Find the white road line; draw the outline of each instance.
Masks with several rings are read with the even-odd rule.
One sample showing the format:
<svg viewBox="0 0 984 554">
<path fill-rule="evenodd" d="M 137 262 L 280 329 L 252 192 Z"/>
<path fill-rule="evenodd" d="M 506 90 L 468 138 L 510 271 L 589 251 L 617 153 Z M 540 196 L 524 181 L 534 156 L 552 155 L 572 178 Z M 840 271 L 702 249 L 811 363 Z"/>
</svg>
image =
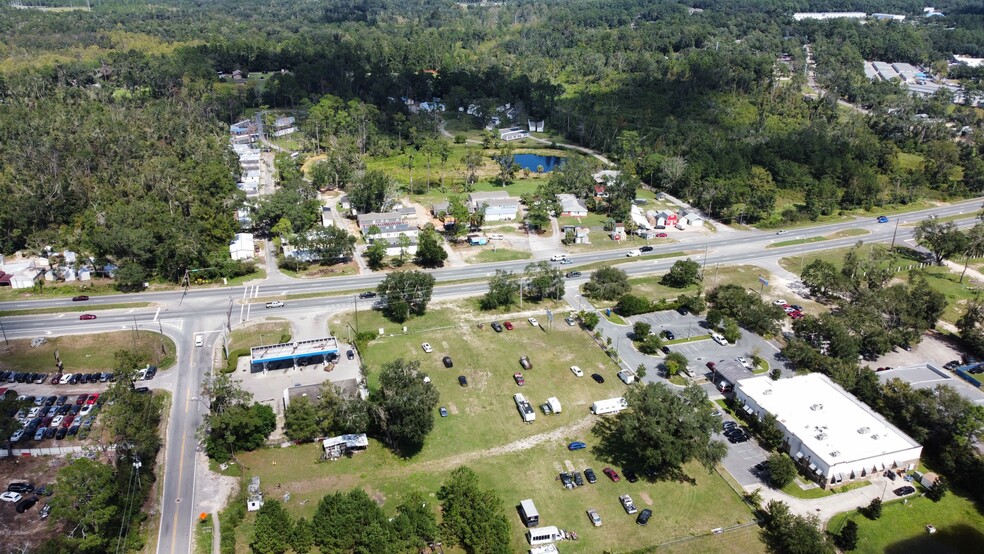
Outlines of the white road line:
<svg viewBox="0 0 984 554">
<path fill-rule="evenodd" d="M 157 321 L 161 308 L 162 307 L 158 307 L 154 317 L 152 320 L 153 321 Z"/>
<path fill-rule="evenodd" d="M 244 317 L 245 311 L 247 305 L 245 304 L 241 304 L 240 322 L 244 321 Z"/>
</svg>

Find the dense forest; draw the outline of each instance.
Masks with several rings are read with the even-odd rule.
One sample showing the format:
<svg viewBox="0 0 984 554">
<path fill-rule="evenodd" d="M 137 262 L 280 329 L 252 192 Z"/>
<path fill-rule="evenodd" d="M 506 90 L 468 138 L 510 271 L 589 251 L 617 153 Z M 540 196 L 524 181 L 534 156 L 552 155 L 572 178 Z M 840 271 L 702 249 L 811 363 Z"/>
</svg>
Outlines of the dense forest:
<svg viewBox="0 0 984 554">
<path fill-rule="evenodd" d="M 0 252 L 58 244 L 171 281 L 194 267 L 221 267 L 226 274 L 243 269 L 223 262 L 241 198 L 235 186 L 236 166 L 224 143 L 224 125 L 261 106 L 307 110 L 323 104 L 326 95 L 367 107 L 376 136 L 365 137 L 351 166 L 362 167 L 359 159 L 405 147 L 406 107 L 392 99 L 440 97 L 450 108 L 513 102 L 572 141 L 607 153 L 647 185 L 678 194 L 721 218 L 772 224 L 930 197 L 968 196 L 984 191 L 982 148 L 971 139 L 954 140 L 953 124 L 981 131 L 981 111 L 952 104 L 947 97 L 914 98 L 893 83 L 866 81 L 860 64 L 864 59 L 914 63 L 962 79 L 967 90 L 980 89 L 982 70 L 946 66 L 951 54 L 984 56 L 984 9 L 978 1 L 956 0 L 936 4 L 946 17 L 923 19 L 921 1 L 708 0 L 691 2 L 626 0 L 515 1 L 489 7 L 443 0 L 241 1 L 168 0 L 152 3 L 103 0 L 88 10 L 64 11 L 0 8 L 0 230 Z M 851 10 L 907 14 L 905 22 L 793 21 L 792 11 Z M 805 96 L 806 44 L 812 45 L 821 95 Z M 235 70 L 274 73 L 260 85 L 228 82 L 218 74 Z M 80 0 L 42 0 L 31 5 L 84 6 Z M 861 112 L 836 104 L 838 96 L 857 105 Z"/>
</svg>

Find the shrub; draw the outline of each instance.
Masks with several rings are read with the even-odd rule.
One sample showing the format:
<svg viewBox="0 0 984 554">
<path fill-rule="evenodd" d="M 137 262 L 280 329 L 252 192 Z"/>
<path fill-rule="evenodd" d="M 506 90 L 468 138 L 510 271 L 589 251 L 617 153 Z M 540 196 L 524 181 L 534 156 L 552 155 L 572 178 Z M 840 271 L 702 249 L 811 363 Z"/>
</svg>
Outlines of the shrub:
<svg viewBox="0 0 984 554">
<path fill-rule="evenodd" d="M 651 303 L 646 299 L 639 296 L 626 294 L 620 297 L 615 307 L 616 311 L 621 315 L 626 317 L 649 312 L 651 309 Z"/>
</svg>

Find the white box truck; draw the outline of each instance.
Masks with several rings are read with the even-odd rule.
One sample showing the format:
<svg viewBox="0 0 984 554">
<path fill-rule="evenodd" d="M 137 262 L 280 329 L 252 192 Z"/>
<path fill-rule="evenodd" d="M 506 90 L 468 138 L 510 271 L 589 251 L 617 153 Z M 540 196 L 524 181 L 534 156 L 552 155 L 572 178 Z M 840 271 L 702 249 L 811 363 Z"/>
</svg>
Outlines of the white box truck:
<svg viewBox="0 0 984 554">
<path fill-rule="evenodd" d="M 594 402 L 591 407 L 591 413 L 597 415 L 601 415 L 617 413 L 627 408 L 628 407 L 627 402 L 624 397 L 618 397 Z"/>
</svg>

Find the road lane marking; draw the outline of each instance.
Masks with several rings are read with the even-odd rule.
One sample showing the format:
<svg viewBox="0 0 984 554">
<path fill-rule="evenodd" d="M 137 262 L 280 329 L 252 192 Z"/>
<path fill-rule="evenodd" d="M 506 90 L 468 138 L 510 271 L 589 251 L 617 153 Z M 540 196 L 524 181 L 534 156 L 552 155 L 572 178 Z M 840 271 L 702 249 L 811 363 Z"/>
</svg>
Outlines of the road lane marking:
<svg viewBox="0 0 984 554">
<path fill-rule="evenodd" d="M 177 480 L 179 484 L 182 482 L 183 466 L 186 441 L 187 441 L 186 437 L 182 433 L 182 443 L 179 461 L 179 472 Z M 176 542 L 177 526 L 177 521 L 180 510 L 175 509 L 172 525 L 171 552 L 173 554 Z"/>
<path fill-rule="evenodd" d="M 158 319 L 159 314 L 161 310 L 161 307 L 158 307 L 153 319 L 151 320 L 153 321 L 157 321 Z"/>
</svg>

